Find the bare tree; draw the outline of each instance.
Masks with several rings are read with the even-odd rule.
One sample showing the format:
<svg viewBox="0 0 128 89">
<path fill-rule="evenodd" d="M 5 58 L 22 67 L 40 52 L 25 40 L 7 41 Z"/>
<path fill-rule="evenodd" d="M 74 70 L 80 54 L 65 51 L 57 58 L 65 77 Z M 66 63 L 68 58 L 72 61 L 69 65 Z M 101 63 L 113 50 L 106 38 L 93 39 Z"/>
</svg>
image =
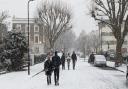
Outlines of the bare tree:
<svg viewBox="0 0 128 89">
<path fill-rule="evenodd" d="M 85 31 L 83 30 L 82 30 L 77 40 L 76 41 L 76 49 L 84 54 L 83 55 L 84 57 L 86 53 L 84 52 L 88 49 L 86 49 L 87 43 L 87 35 Z"/>
<path fill-rule="evenodd" d="M 85 33 L 85 31 L 82 31 L 80 34 L 80 35 L 76 41 L 76 45 L 77 49 L 78 50 L 84 54 L 89 55 L 91 51 L 92 52 L 93 51 L 98 52 L 98 48 L 100 47 L 100 41 L 98 33 L 98 31 L 93 31 L 88 34 Z"/>
<path fill-rule="evenodd" d="M 76 38 L 75 33 L 71 30 L 68 31 L 64 33 L 64 34 L 59 37 L 59 40 L 58 38 L 55 44 L 55 49 L 59 50 L 63 49 L 65 53 L 70 52 L 68 51 L 72 51 L 70 50 L 74 48 L 75 38 Z"/>
<path fill-rule="evenodd" d="M 98 50 L 99 46 L 100 48 L 100 41 L 99 36 L 97 31 L 92 31 L 88 36 L 87 44 L 91 49 L 92 50 L 96 52 L 97 54 Z"/>
<path fill-rule="evenodd" d="M 71 17 L 72 17 L 71 13 L 67 7 L 67 6 L 62 5 L 59 1 L 59 3 L 51 3 L 51 4 L 47 2 L 44 3 L 44 1 L 39 7 L 38 9 L 37 7 L 37 15 L 36 19 L 38 23 L 42 25 L 44 29 L 44 33 L 46 34 L 44 34 L 49 44 L 49 48 L 52 49 L 53 49 L 54 45 L 56 41 L 61 35 L 62 34 L 68 30 L 70 30 L 72 28 L 71 21 Z"/>
<path fill-rule="evenodd" d="M 93 0 L 94 2 L 94 7 L 92 11 L 91 10 L 92 16 L 93 18 L 94 16 L 95 20 L 98 20 L 107 25 L 110 27 L 116 40 L 116 60 L 117 58 L 116 64 L 119 64 L 117 63 L 122 62 L 122 56 L 121 49 L 124 42 L 125 36 L 127 35 L 128 29 L 128 12 L 127 14 L 128 6 L 128 0 Z M 98 18 L 101 17 L 103 18 Z M 105 19 L 107 20 L 104 20 Z"/>
</svg>

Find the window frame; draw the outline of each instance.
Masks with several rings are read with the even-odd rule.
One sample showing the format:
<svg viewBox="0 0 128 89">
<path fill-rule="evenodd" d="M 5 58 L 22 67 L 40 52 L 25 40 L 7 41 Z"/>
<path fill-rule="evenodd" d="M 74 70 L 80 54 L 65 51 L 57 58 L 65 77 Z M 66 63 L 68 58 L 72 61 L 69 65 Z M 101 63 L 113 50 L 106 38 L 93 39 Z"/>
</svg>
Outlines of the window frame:
<svg viewBox="0 0 128 89">
<path fill-rule="evenodd" d="M 21 24 L 16 24 L 16 29 L 21 30 Z"/>
<path fill-rule="evenodd" d="M 39 27 L 38 25 L 34 25 L 34 32 L 39 32 Z M 36 30 L 36 26 L 38 29 L 38 30 Z"/>
<path fill-rule="evenodd" d="M 39 34 L 35 34 L 34 37 L 34 44 L 39 44 Z M 36 42 L 36 37 L 38 37 L 38 42 Z"/>
</svg>

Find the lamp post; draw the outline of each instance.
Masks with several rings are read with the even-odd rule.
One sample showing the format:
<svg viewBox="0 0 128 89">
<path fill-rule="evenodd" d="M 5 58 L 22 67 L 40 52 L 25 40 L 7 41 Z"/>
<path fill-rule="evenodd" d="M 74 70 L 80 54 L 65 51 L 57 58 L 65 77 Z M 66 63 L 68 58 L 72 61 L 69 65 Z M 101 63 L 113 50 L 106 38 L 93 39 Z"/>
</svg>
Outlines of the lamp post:
<svg viewBox="0 0 128 89">
<path fill-rule="evenodd" d="M 28 3 L 27 7 L 28 5 L 28 75 L 30 75 L 30 60 L 29 47 L 29 30 L 30 32 L 29 27 L 29 4 L 31 1 L 35 1 L 33 0 L 29 0 Z"/>
<path fill-rule="evenodd" d="M 102 26 L 101 26 L 101 53 L 102 53 Z M 102 25 L 102 24 L 101 24 Z"/>
</svg>

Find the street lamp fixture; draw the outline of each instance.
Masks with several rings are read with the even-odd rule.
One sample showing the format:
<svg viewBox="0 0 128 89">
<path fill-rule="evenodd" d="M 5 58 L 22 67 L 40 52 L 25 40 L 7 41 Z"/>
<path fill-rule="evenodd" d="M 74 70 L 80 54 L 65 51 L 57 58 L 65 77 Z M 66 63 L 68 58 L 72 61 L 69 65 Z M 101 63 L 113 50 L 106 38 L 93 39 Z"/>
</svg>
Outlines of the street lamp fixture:
<svg viewBox="0 0 128 89">
<path fill-rule="evenodd" d="M 29 0 L 28 3 L 27 7 L 28 5 L 28 75 L 30 75 L 30 57 L 29 50 L 30 52 L 29 47 L 29 31 L 30 33 L 29 24 L 29 4 L 31 1 L 35 1 L 33 0 Z"/>
</svg>

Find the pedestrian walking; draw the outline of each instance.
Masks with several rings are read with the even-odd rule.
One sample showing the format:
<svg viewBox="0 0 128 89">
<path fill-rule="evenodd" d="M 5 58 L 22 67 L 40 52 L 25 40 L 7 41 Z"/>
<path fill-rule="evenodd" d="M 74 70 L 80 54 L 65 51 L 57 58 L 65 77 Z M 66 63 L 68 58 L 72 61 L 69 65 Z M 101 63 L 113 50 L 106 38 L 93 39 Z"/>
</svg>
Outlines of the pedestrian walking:
<svg viewBox="0 0 128 89">
<path fill-rule="evenodd" d="M 108 53 L 107 51 L 104 55 L 107 60 L 108 54 Z"/>
<path fill-rule="evenodd" d="M 50 85 L 51 83 L 51 76 L 53 69 L 52 62 L 50 54 L 47 56 L 47 59 L 44 64 L 44 68 L 45 74 L 47 77 L 47 84 Z"/>
<path fill-rule="evenodd" d="M 54 79 L 55 85 L 59 85 L 59 74 L 61 62 L 60 58 L 57 54 L 57 50 L 55 53 L 55 56 L 52 57 L 52 62 L 54 69 Z"/>
<path fill-rule="evenodd" d="M 89 63 L 94 63 L 94 59 L 95 59 L 93 51 L 90 55 L 89 59 Z"/>
<path fill-rule="evenodd" d="M 62 69 L 63 70 L 65 70 L 65 54 L 63 53 L 61 57 Z"/>
<path fill-rule="evenodd" d="M 77 62 L 77 57 L 75 53 L 75 51 L 73 51 L 73 53 L 71 57 L 72 58 L 73 70 L 75 70 L 76 60 Z"/>
<path fill-rule="evenodd" d="M 70 68 L 70 64 L 71 58 L 69 52 L 66 59 L 67 61 L 68 71 Z"/>
</svg>

